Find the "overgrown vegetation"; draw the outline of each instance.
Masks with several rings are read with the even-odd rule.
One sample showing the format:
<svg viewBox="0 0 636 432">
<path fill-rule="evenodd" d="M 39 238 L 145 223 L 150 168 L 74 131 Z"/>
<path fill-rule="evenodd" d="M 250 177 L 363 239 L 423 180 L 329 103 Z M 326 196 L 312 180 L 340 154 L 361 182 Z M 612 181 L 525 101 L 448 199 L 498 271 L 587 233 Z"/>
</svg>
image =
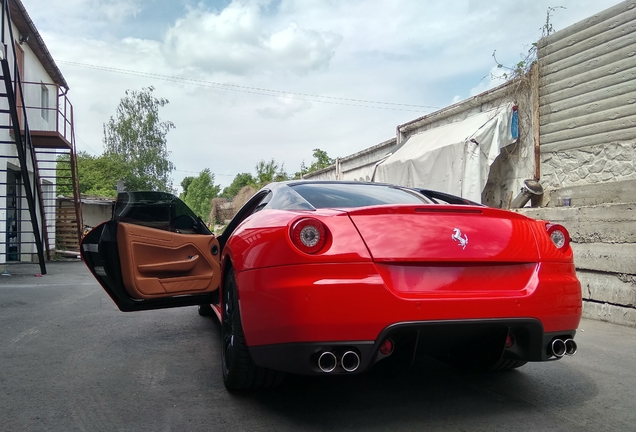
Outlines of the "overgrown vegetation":
<svg viewBox="0 0 636 432">
<path fill-rule="evenodd" d="M 537 42 L 532 43 L 526 52 L 521 54 L 521 60 L 513 65 L 505 65 L 498 61 L 496 54 L 496 50 L 491 54 L 496 64 L 497 68 L 501 70 L 501 74 L 493 76 L 496 78 L 501 78 L 505 80 L 511 80 L 525 77 L 529 73 L 533 63 L 537 60 L 537 54 L 540 40 L 555 32 L 551 20 L 552 16 L 557 9 L 567 9 L 563 6 L 556 6 L 552 7 L 548 7 L 546 13 L 546 19 L 541 29 L 541 39 Z"/>
</svg>

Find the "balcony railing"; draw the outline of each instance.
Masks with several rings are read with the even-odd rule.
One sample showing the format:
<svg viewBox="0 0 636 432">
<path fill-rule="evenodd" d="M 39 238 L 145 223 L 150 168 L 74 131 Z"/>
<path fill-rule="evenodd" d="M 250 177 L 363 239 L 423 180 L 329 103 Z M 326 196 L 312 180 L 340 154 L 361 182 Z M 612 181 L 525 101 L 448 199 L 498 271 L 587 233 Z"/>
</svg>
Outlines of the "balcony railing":
<svg viewBox="0 0 636 432">
<path fill-rule="evenodd" d="M 23 91 L 29 127 L 35 147 L 68 148 L 74 151 L 73 108 L 66 94 L 66 89 L 56 84 L 31 82 L 23 82 Z"/>
</svg>

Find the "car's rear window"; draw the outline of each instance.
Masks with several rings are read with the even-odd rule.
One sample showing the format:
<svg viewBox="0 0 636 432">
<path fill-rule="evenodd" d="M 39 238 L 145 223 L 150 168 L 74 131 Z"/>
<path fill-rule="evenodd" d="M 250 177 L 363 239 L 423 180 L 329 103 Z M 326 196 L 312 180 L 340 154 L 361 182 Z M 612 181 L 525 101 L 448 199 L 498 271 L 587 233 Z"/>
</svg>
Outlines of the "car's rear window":
<svg viewBox="0 0 636 432">
<path fill-rule="evenodd" d="M 362 207 L 391 204 L 420 204 L 424 203 L 428 204 L 432 203 L 430 200 L 414 191 L 404 189 L 385 185 L 379 185 L 343 183 L 305 183 L 292 185 L 293 190 L 300 195 L 315 208 L 343 208 Z"/>
</svg>

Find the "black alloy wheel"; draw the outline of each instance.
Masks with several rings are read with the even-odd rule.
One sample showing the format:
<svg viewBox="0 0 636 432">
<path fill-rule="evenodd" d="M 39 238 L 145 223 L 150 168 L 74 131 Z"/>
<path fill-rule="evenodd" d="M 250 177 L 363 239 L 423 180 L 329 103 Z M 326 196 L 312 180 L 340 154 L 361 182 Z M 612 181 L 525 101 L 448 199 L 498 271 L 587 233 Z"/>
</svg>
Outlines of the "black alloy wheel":
<svg viewBox="0 0 636 432">
<path fill-rule="evenodd" d="M 284 377 L 284 373 L 256 366 L 251 359 L 248 348 L 246 344 L 241 321 L 238 301 L 236 279 L 233 269 L 229 268 L 226 273 L 223 288 L 222 317 L 221 328 L 222 350 L 222 368 L 224 384 L 228 390 L 258 389 L 271 387 L 280 384 Z"/>
</svg>

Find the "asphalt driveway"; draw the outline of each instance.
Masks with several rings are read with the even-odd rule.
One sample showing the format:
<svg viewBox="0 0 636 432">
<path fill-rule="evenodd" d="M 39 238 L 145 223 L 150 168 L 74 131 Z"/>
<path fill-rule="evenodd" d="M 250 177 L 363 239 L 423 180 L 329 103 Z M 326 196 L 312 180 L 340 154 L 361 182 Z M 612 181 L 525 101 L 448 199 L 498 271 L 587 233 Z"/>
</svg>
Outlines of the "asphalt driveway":
<svg viewBox="0 0 636 432">
<path fill-rule="evenodd" d="M 422 360 L 418 368 L 392 380 L 375 374 L 337 378 L 291 377 L 282 387 L 267 391 L 230 394 L 221 383 L 219 331 L 214 319 L 198 317 L 195 307 L 135 313 L 120 313 L 81 262 L 50 263 L 48 276 L 34 277 L 37 267 L 29 267 L 0 278 L 0 431 L 173 431 L 208 430 L 231 431 L 327 431 L 350 430 L 370 431 L 445 430 L 468 431 L 636 431 L 636 329 L 583 320 L 577 335 L 579 354 L 556 362 L 527 365 L 516 371 L 497 374 L 463 374 L 431 360 Z"/>
</svg>

